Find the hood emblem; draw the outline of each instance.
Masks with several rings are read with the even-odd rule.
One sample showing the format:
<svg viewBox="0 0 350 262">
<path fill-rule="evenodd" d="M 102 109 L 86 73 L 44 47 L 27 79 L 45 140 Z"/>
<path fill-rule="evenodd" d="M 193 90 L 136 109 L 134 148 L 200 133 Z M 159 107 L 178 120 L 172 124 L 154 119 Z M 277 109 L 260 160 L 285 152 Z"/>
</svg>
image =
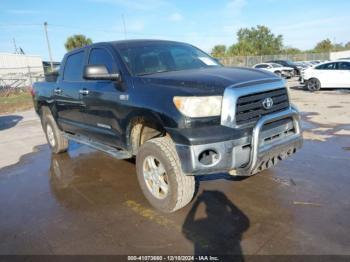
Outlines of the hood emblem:
<svg viewBox="0 0 350 262">
<path fill-rule="evenodd" d="M 272 98 L 270 97 L 265 98 L 262 102 L 262 104 L 263 108 L 267 110 L 272 108 L 274 103 Z"/>
</svg>

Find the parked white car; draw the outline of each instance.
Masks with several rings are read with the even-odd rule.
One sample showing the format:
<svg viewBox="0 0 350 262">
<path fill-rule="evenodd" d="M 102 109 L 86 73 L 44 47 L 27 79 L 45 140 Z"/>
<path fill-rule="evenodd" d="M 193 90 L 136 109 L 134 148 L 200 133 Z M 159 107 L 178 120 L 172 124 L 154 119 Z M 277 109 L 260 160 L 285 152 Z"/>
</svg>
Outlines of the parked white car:
<svg viewBox="0 0 350 262">
<path fill-rule="evenodd" d="M 306 69 L 302 74 L 302 82 L 305 82 L 305 85 L 309 91 L 316 91 L 322 88 L 350 88 L 350 60 L 337 60 L 339 61 L 334 61 L 322 63 Z"/>
<path fill-rule="evenodd" d="M 253 68 L 261 69 L 269 71 L 274 73 L 282 77 L 289 78 L 293 76 L 294 76 L 294 69 L 290 67 L 285 67 L 279 64 L 275 63 L 261 63 L 253 66 Z"/>
</svg>

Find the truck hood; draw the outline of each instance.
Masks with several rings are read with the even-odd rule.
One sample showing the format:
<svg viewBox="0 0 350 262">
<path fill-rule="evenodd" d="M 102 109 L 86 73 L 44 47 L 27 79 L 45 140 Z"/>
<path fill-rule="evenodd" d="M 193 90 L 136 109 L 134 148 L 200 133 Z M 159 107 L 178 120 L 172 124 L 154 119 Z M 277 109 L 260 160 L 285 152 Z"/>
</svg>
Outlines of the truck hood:
<svg viewBox="0 0 350 262">
<path fill-rule="evenodd" d="M 158 85 L 175 86 L 178 88 L 190 88 L 201 89 L 201 91 L 211 91 L 211 93 L 223 92 L 224 89 L 229 86 L 239 86 L 246 83 L 273 81 L 279 81 L 280 79 L 274 74 L 266 71 L 247 68 L 242 68 L 214 67 L 212 68 L 190 70 L 186 70 L 167 72 L 153 74 L 140 77 L 140 80 L 145 83 Z"/>
</svg>

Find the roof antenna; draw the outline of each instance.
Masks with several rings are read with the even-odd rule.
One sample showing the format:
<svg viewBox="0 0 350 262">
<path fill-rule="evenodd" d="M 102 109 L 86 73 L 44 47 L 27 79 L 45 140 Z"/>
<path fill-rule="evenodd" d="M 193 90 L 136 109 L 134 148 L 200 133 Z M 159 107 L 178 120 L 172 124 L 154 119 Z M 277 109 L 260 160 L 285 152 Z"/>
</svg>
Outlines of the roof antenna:
<svg viewBox="0 0 350 262">
<path fill-rule="evenodd" d="M 123 25 L 124 29 L 124 37 L 126 41 L 127 38 L 126 24 L 125 21 L 124 14 L 122 14 Z"/>
</svg>

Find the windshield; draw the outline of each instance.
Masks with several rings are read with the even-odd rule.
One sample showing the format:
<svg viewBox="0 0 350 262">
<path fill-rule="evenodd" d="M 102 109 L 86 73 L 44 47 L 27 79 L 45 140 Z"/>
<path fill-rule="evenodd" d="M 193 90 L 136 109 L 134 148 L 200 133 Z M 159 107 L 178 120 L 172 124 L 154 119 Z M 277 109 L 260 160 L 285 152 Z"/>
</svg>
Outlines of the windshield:
<svg viewBox="0 0 350 262">
<path fill-rule="evenodd" d="M 288 60 L 286 60 L 286 64 L 289 66 L 294 66 L 294 63 L 292 61 Z"/>
<path fill-rule="evenodd" d="M 205 68 L 223 66 L 215 60 L 200 50 L 189 45 L 173 43 L 147 43 L 144 45 L 132 46 L 130 47 L 126 46 L 118 49 L 119 52 L 123 60 L 133 75 L 139 76 L 163 72 L 183 70 Z"/>
</svg>

